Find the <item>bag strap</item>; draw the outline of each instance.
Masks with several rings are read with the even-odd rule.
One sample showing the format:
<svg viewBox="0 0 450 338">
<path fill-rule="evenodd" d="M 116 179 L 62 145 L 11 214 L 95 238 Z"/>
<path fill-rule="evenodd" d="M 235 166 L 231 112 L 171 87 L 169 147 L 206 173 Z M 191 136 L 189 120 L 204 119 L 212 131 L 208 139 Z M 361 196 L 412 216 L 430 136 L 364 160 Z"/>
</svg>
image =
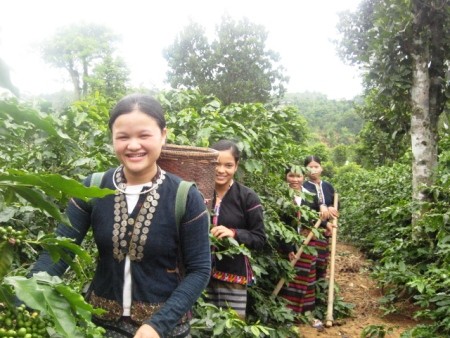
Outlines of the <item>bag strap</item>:
<svg viewBox="0 0 450 338">
<path fill-rule="evenodd" d="M 181 221 L 186 209 L 186 204 L 189 190 L 191 186 L 195 185 L 195 183 L 193 182 L 185 181 L 181 181 L 177 190 L 175 205 L 175 214 L 177 229 L 179 232 L 179 228 Z"/>
<path fill-rule="evenodd" d="M 180 244 L 180 228 L 181 220 L 184 215 L 186 208 L 186 204 L 189 190 L 191 186 L 195 186 L 195 182 L 186 181 L 182 180 L 179 185 L 177 191 L 175 203 L 175 217 L 177 230 L 178 242 L 178 259 L 179 261 L 178 272 L 181 278 L 183 278 L 185 273 L 183 262 L 181 249 Z"/>
<path fill-rule="evenodd" d="M 90 187 L 95 186 L 100 187 L 101 185 L 102 180 L 104 175 L 104 172 L 97 172 L 92 174 L 89 184 Z"/>
</svg>

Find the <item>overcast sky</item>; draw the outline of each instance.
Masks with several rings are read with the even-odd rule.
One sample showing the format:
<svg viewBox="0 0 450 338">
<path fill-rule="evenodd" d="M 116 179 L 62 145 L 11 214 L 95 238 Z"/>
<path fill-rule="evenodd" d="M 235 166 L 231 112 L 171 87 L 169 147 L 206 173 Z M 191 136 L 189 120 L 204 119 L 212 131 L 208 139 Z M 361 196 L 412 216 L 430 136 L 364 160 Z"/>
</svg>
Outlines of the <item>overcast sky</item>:
<svg viewBox="0 0 450 338">
<path fill-rule="evenodd" d="M 1 2 L 0 19 L 0 55 L 11 68 L 13 82 L 23 93 L 36 94 L 57 91 L 64 87 L 71 89 L 68 75 L 45 65 L 41 60 L 36 48 L 43 39 L 51 37 L 59 27 L 78 22 L 91 22 L 107 26 L 120 36 L 119 52 L 123 57 L 131 71 L 131 80 L 133 85 L 162 88 L 166 77 L 167 65 L 161 51 L 172 43 L 179 32 L 192 20 L 204 26 L 209 36 L 214 36 L 215 28 L 225 13 L 236 19 L 247 17 L 252 23 L 261 24 L 269 31 L 267 47 L 279 53 L 289 79 L 288 92 L 316 91 L 325 94 L 331 99 L 352 98 L 361 93 L 361 81 L 356 68 L 344 65 L 337 56 L 332 40 L 337 37 L 338 13 L 345 10 L 355 10 L 361 0 L 280 0 L 276 1 L 254 0 L 163 0 L 159 1 L 143 0 L 79 0 L 75 1 L 61 0 L 7 0 Z"/>
</svg>

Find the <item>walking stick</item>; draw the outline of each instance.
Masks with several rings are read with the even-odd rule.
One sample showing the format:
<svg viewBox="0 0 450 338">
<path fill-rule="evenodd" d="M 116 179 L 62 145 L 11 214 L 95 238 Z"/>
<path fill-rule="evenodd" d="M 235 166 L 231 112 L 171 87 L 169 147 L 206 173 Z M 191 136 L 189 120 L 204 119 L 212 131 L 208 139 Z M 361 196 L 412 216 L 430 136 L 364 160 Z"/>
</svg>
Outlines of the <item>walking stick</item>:
<svg viewBox="0 0 450 338">
<path fill-rule="evenodd" d="M 311 240 L 314 235 L 312 230 L 311 230 L 306 238 L 303 242 L 301 246 L 298 250 L 295 255 L 295 257 L 290 263 L 291 266 L 294 267 L 303 252 L 304 248 Z M 277 296 L 282 287 L 285 282 L 285 278 L 281 278 L 274 290 L 273 289 L 272 295 Z M 314 226 L 316 229 L 320 226 L 321 222 L 321 221 L 320 217 L 316 222 Z"/>
<path fill-rule="evenodd" d="M 330 274 L 328 294 L 328 302 L 326 320 L 326 326 L 330 328 L 333 324 L 333 314 L 334 292 L 335 258 L 336 251 L 337 233 L 337 217 L 334 217 L 332 221 L 333 225 L 332 232 L 332 238 L 330 262 Z M 338 195 L 336 192 L 334 195 L 334 207 L 337 211 L 338 205 Z"/>
</svg>

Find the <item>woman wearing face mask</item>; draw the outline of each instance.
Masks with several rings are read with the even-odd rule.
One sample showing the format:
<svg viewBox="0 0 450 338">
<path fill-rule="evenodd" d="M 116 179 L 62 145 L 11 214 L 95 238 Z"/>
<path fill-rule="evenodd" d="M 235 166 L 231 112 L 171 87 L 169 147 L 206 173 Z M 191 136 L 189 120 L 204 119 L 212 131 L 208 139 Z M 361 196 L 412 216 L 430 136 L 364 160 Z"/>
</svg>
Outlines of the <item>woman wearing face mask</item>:
<svg viewBox="0 0 450 338">
<path fill-rule="evenodd" d="M 304 163 L 307 170 L 308 179 L 304 182 L 303 187 L 310 192 L 316 194 L 319 203 L 319 207 L 318 211 L 320 211 L 322 219 L 326 221 L 339 217 L 339 212 L 334 206 L 334 197 L 335 191 L 332 185 L 328 182 L 322 180 L 321 176 L 323 169 L 321 165 L 321 161 L 319 157 L 312 155 L 306 157 Z M 318 249 L 317 267 L 316 265 L 318 279 L 325 279 L 329 256 L 328 239 L 331 234 L 331 229 L 327 229 L 325 235 L 325 239 L 318 239 Z"/>
<path fill-rule="evenodd" d="M 214 208 L 212 222 L 211 234 L 218 239 L 222 240 L 227 237 L 233 238 L 240 244 L 244 245 L 251 250 L 256 250 L 262 248 L 266 240 L 263 218 L 263 209 L 259 198 L 255 192 L 249 188 L 234 180 L 234 176 L 238 168 L 240 156 L 240 152 L 235 143 L 227 140 L 221 140 L 210 147 L 219 151 L 218 161 L 216 166 L 215 187 L 215 192 L 212 204 Z M 235 310 L 241 318 L 245 318 L 247 299 L 247 286 L 253 282 L 253 277 L 249 259 L 245 256 L 240 254 L 232 257 L 226 255 L 219 259 L 213 255 L 213 262 L 210 282 L 206 290 L 206 300 L 219 307 L 229 307 Z"/>
<path fill-rule="evenodd" d="M 104 172 L 100 187 L 114 189 L 116 194 L 86 202 L 74 198 L 70 202 L 66 211 L 73 227 L 61 224 L 56 231 L 59 236 L 73 238 L 77 244 L 81 243 L 90 228 L 99 253 L 95 273 L 86 297 L 88 302 L 97 308 L 103 308 L 107 312 L 95 319 L 97 324 L 106 328 L 106 337 L 133 337 L 138 338 L 189 337 L 189 311 L 207 284 L 210 274 L 209 216 L 202 197 L 195 187 L 189 188 L 185 211 L 177 228 L 175 210 L 176 193 L 182 179 L 161 169 L 156 162 L 165 143 L 167 131 L 162 106 L 148 95 L 134 94 L 121 99 L 110 113 L 109 127 L 112 134 L 113 148 L 121 165 Z M 62 275 L 68 266 L 61 260 L 55 264 L 48 253 L 43 252 L 31 272 L 47 271 L 51 275 Z M 88 187 L 91 178 L 89 175 L 84 182 Z M 180 267 L 185 272 L 184 276 L 179 275 Z"/>
</svg>

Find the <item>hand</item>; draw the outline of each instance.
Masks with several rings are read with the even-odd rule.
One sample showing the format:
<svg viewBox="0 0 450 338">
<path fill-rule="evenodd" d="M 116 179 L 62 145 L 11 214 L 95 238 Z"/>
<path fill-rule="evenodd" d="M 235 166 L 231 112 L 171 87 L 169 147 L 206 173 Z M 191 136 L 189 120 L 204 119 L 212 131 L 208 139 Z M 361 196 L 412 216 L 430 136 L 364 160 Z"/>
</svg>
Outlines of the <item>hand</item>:
<svg viewBox="0 0 450 338">
<path fill-rule="evenodd" d="M 211 230 L 211 234 L 215 237 L 219 239 L 227 237 L 229 237 L 233 238 L 235 233 L 234 231 L 222 225 L 220 225 L 213 227 Z"/>
<path fill-rule="evenodd" d="M 137 331 L 134 337 L 135 338 L 160 338 L 159 334 L 158 334 L 154 328 L 147 324 L 143 324 Z"/>
<path fill-rule="evenodd" d="M 290 261 L 293 261 L 295 258 L 295 253 L 293 252 L 289 252 L 288 256 Z"/>
<path fill-rule="evenodd" d="M 327 222 L 325 235 L 330 236 L 332 233 L 333 228 L 338 228 L 336 227 L 338 226 L 333 223 Z"/>
<path fill-rule="evenodd" d="M 331 217 L 336 218 L 340 217 L 339 216 L 339 212 L 336 208 L 332 207 L 328 207 L 328 211 Z"/>
<path fill-rule="evenodd" d="M 329 208 L 325 205 L 321 205 L 320 208 L 319 216 L 321 219 L 322 220 L 328 220 L 330 216 Z"/>
</svg>

